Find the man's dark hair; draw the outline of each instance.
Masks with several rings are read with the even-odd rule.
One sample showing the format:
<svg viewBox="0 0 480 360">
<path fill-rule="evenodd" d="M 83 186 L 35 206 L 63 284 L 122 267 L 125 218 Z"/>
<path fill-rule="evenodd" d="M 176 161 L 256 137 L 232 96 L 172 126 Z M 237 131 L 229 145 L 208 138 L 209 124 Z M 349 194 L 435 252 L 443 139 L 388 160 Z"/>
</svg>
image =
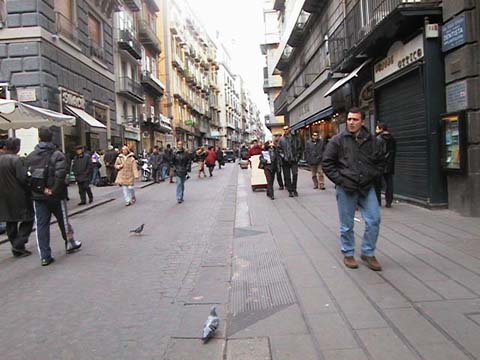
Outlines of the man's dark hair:
<svg viewBox="0 0 480 360">
<path fill-rule="evenodd" d="M 208 149 L 211 150 L 213 149 L 213 146 L 209 146 Z"/>
<path fill-rule="evenodd" d="M 40 128 L 38 132 L 39 134 L 39 138 L 41 142 L 51 142 L 53 137 L 53 133 L 52 132 L 49 128 L 43 127 L 41 128 Z"/>
<path fill-rule="evenodd" d="M 169 145 L 168 143 L 166 146 L 167 149 L 170 149 L 171 147 L 170 143 Z"/>
<path fill-rule="evenodd" d="M 351 109 L 350 107 L 349 113 L 359 113 L 361 117 L 362 120 L 366 119 L 365 118 L 365 112 L 363 111 L 358 107 L 352 107 Z"/>
<path fill-rule="evenodd" d="M 155 149 L 159 150 L 159 146 L 157 145 L 155 145 L 153 149 L 155 150 Z"/>
<path fill-rule="evenodd" d="M 19 152 L 21 143 L 21 140 L 18 138 L 8 138 L 5 142 L 5 148 L 8 152 L 13 153 L 15 154 Z"/>
<path fill-rule="evenodd" d="M 377 126 L 380 130 L 384 131 L 388 131 L 388 128 L 386 124 L 379 122 L 378 124 L 377 122 Z"/>
<path fill-rule="evenodd" d="M 77 145 L 75 148 L 75 150 L 84 150 L 84 146 L 82 145 Z"/>
</svg>

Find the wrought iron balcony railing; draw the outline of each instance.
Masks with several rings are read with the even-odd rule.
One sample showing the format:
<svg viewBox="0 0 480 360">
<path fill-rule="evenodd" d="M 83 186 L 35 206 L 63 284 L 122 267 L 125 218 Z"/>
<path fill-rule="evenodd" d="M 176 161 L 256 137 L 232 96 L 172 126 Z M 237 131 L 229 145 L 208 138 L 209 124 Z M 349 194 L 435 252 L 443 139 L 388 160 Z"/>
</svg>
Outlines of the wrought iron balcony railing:
<svg viewBox="0 0 480 360">
<path fill-rule="evenodd" d="M 59 12 L 55 12 L 56 24 L 56 29 L 57 33 L 65 37 L 73 42 L 77 44 L 79 43 L 78 32 L 78 26 L 70 19 L 65 16 Z"/>
</svg>

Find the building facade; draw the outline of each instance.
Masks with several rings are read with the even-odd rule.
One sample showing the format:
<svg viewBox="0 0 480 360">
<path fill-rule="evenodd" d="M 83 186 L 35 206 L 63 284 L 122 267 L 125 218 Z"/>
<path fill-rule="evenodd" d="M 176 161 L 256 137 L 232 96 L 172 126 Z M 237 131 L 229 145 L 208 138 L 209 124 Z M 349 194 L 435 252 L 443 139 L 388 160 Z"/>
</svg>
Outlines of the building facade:
<svg viewBox="0 0 480 360">
<path fill-rule="evenodd" d="M 101 5 L 97 2 L 85 0 L 57 0 L 53 1 L 42 0 L 38 1 L 12 1 L 2 2 L 4 7 L 0 20 L 0 82 L 9 88 L 11 98 L 20 100 L 38 106 L 73 115 L 77 118 L 76 126 L 55 129 L 55 142 L 70 155 L 75 145 L 82 144 L 91 149 L 105 149 L 109 143 L 121 137 L 121 131 L 116 121 L 114 62 L 113 47 L 113 15 L 120 5 L 117 0 L 104 1 Z M 21 153 L 30 151 L 37 140 L 36 130 L 18 130 L 15 135 L 26 140 Z"/>
</svg>

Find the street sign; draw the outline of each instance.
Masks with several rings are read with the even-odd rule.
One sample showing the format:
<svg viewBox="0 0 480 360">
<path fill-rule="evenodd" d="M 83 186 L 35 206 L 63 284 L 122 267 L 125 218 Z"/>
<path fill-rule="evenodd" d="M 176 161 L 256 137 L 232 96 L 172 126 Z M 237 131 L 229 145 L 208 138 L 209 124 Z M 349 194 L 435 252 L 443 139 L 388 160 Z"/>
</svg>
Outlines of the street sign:
<svg viewBox="0 0 480 360">
<path fill-rule="evenodd" d="M 442 30 L 442 50 L 445 52 L 462 45 L 466 42 L 465 19 L 465 15 L 461 15 L 451 20 L 443 25 Z"/>
</svg>

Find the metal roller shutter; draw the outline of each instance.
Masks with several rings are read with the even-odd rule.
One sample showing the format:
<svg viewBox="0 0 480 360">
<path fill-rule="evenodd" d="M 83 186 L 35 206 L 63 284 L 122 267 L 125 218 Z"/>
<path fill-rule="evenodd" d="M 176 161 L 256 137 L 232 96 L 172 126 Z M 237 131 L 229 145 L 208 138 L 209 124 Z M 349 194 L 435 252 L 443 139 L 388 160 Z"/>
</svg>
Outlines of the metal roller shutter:
<svg viewBox="0 0 480 360">
<path fill-rule="evenodd" d="M 379 88 L 375 94 L 378 112 L 378 121 L 386 124 L 397 141 L 397 149 L 395 166 L 394 189 L 395 194 L 424 201 L 429 197 L 428 180 L 429 182 L 428 159 L 427 128 L 425 116 L 425 103 L 423 87 L 419 70 L 415 70 L 390 83 Z"/>
</svg>

